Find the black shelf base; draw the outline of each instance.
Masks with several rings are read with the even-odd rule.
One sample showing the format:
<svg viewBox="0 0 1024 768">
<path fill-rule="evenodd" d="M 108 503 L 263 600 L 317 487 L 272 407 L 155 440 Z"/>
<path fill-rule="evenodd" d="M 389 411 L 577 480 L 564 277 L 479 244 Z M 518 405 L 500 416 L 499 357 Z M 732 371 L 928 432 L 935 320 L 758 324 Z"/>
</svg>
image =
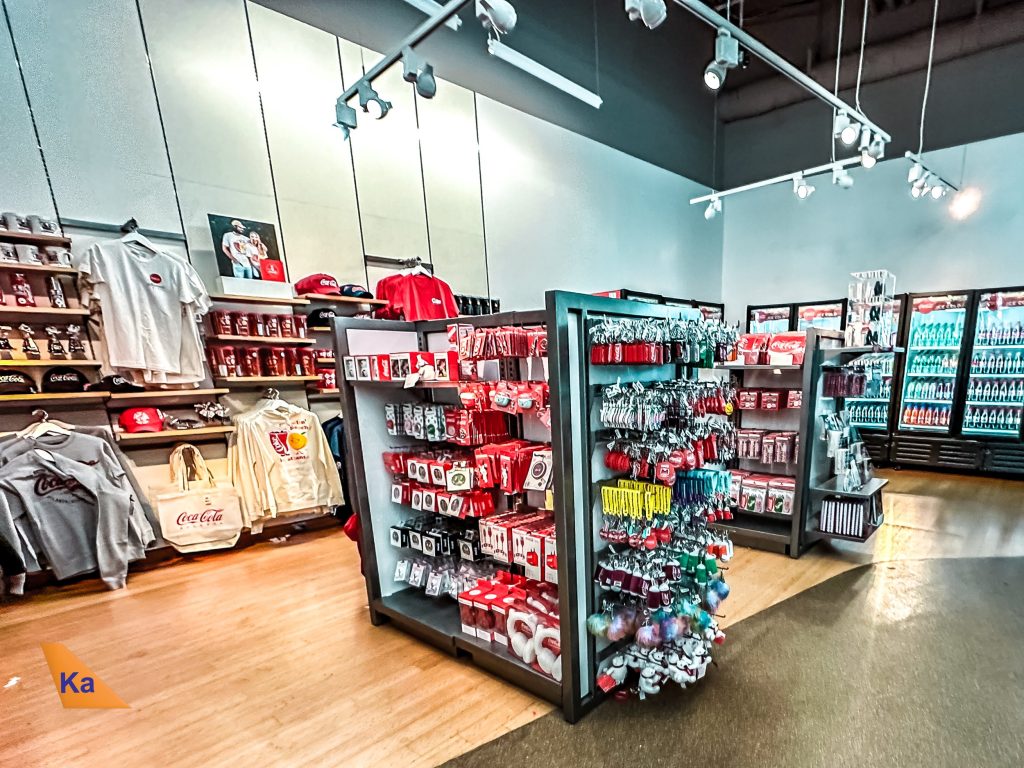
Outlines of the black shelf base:
<svg viewBox="0 0 1024 768">
<path fill-rule="evenodd" d="M 409 589 L 373 601 L 374 611 L 387 617 L 399 628 L 453 656 L 466 657 L 475 665 L 557 706 L 562 707 L 562 688 L 560 684 L 537 671 L 500 647 L 462 632 L 457 604 L 447 598 L 432 598 L 415 589 Z"/>
</svg>

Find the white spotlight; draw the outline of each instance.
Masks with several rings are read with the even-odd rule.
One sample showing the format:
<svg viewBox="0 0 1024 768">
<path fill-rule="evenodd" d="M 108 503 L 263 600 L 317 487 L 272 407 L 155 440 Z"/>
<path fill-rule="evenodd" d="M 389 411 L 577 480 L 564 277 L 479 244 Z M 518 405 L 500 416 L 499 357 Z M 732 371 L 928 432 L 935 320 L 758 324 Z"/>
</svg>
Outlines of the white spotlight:
<svg viewBox="0 0 1024 768">
<path fill-rule="evenodd" d="M 517 21 L 517 15 L 514 7 L 506 0 L 475 0 L 475 12 L 477 18 L 487 30 L 494 29 L 497 33 L 506 34 L 510 32 L 515 28 Z"/>
<path fill-rule="evenodd" d="M 711 221 L 718 213 L 722 211 L 722 202 L 720 198 L 714 197 L 710 202 L 704 214 L 705 219 Z"/>
<path fill-rule="evenodd" d="M 923 167 L 919 162 L 915 162 L 908 173 L 907 181 L 912 184 L 920 178 L 924 172 Z"/>
<path fill-rule="evenodd" d="M 850 189 L 854 184 L 854 179 L 850 173 L 845 168 L 839 167 L 834 167 L 832 174 L 832 183 L 843 189 Z"/>
<path fill-rule="evenodd" d="M 363 110 L 375 119 L 381 119 L 385 117 L 392 107 L 392 103 L 381 98 L 369 83 L 365 81 L 360 81 L 358 88 L 359 103 Z"/>
<path fill-rule="evenodd" d="M 667 10 L 664 0 L 641 0 L 639 4 L 639 14 L 640 18 L 649 29 L 653 29 L 661 25 L 667 19 Z"/>
<path fill-rule="evenodd" d="M 969 187 L 958 192 L 954 195 L 949 207 L 950 215 L 956 220 L 961 221 L 967 218 L 977 211 L 980 206 L 982 196 L 980 190 L 974 187 Z"/>
<path fill-rule="evenodd" d="M 945 185 L 940 183 L 933 187 L 930 192 L 931 196 L 933 200 L 938 200 L 945 196 L 947 189 Z"/>
<path fill-rule="evenodd" d="M 718 28 L 715 44 L 715 59 L 705 68 L 704 81 L 708 88 L 715 91 L 719 90 L 724 82 L 728 70 L 738 65 L 740 58 L 739 43 L 726 28 Z"/>
<path fill-rule="evenodd" d="M 804 200 L 808 198 L 815 191 L 815 187 L 807 183 L 807 181 L 800 175 L 793 178 L 793 189 L 794 193 L 799 199 Z"/>
<path fill-rule="evenodd" d="M 856 141 L 859 134 L 859 126 L 851 120 L 845 111 L 839 111 L 836 116 L 833 127 L 833 135 L 841 140 L 844 145 L 850 146 Z"/>
</svg>

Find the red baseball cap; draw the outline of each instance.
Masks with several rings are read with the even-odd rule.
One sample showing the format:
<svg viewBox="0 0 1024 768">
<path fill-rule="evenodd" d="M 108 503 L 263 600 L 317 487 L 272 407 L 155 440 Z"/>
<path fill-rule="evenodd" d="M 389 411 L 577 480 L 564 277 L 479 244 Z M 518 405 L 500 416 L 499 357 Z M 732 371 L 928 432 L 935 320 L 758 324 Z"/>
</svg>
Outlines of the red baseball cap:
<svg viewBox="0 0 1024 768">
<path fill-rule="evenodd" d="M 141 407 L 127 409 L 121 413 L 118 422 L 122 429 L 127 433 L 157 432 L 164 430 L 165 415 L 159 410 L 152 407 Z"/>
<path fill-rule="evenodd" d="M 334 277 L 324 273 L 318 273 L 303 278 L 295 283 L 295 289 L 297 294 L 302 295 L 310 294 L 333 295 L 341 295 L 342 293 L 340 285 Z"/>
</svg>

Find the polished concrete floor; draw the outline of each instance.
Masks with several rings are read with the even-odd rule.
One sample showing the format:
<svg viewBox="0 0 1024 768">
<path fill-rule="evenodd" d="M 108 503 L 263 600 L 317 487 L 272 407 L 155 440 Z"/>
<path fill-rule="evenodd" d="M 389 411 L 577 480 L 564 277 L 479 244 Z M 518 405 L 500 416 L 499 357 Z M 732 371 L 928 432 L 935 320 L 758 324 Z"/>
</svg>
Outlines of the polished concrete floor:
<svg viewBox="0 0 1024 768">
<path fill-rule="evenodd" d="M 461 755 L 548 714 L 552 707 L 464 662 L 445 655 L 389 626 L 371 627 L 355 547 L 337 530 L 174 563 L 131 576 L 127 589 L 110 593 L 94 580 L 36 593 L 23 600 L 0 604 L 0 765 L 22 768 L 140 766 L 432 766 Z M 1024 556 L 1024 483 L 905 471 L 885 473 L 893 480 L 886 493 L 886 526 L 867 544 L 819 548 L 799 559 L 740 549 L 728 572 L 733 593 L 723 610 L 729 639 L 707 684 L 723 686 L 732 667 L 761 652 L 761 635 L 738 623 L 838 575 L 854 579 L 852 590 L 864 588 L 852 569 L 874 561 L 901 568 L 918 559 Z M 62 710 L 39 646 L 42 642 L 62 642 L 133 707 L 122 711 Z M 857 596 L 839 590 L 828 605 L 796 612 L 806 626 L 787 629 L 777 641 L 784 649 L 830 647 L 843 640 L 828 629 L 831 615 Z M 881 648 L 903 648 L 890 638 L 903 630 L 891 620 L 924 593 L 912 569 L 893 589 L 878 592 L 871 623 L 884 628 L 871 638 Z M 810 706 L 780 687 L 761 699 L 772 704 L 754 725 L 720 713 L 722 730 L 756 728 L 765 740 L 786 721 L 802 717 Z M 989 596 L 953 590 L 941 603 L 953 631 L 964 602 L 988 602 Z M 831 694 L 869 708 L 878 705 L 857 688 L 855 670 Z M 697 689 L 642 705 L 692 712 L 691 694 L 706 695 Z M 908 713 L 926 706 L 931 685 L 902 692 Z M 1009 686 L 1020 686 L 1020 664 L 996 669 Z M 962 686 L 977 687 L 980 683 L 955 667 L 945 672 Z M 954 732 L 975 727 L 969 712 L 944 727 Z M 824 764 L 862 764 L 842 753 Z M 617 717 L 633 708 L 595 712 L 591 717 Z M 699 754 L 679 762 L 702 764 Z M 993 722 L 992 738 L 1004 738 Z M 639 754 L 629 763 L 645 765 Z"/>
<path fill-rule="evenodd" d="M 585 766 L 728 766 L 732 768 L 850 766 L 1024 766 L 1024 605 L 1019 588 L 1024 579 L 1024 558 L 993 559 L 909 561 L 862 566 L 846 572 L 733 626 L 718 664 L 701 683 L 683 692 L 677 686 L 648 701 L 607 702 L 573 727 L 553 713 L 446 764 L 455 768 L 502 765 Z"/>
</svg>

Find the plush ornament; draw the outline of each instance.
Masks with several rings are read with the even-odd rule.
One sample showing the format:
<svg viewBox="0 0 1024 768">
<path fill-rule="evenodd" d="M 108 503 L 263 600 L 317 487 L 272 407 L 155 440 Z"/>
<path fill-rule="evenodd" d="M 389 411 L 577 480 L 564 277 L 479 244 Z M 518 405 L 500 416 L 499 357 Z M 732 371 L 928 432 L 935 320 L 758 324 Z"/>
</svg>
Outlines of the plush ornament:
<svg viewBox="0 0 1024 768">
<path fill-rule="evenodd" d="M 557 682 L 561 682 L 562 674 L 560 647 L 560 632 L 557 626 L 543 624 L 538 627 L 533 639 L 536 660 L 542 671 L 551 677 Z"/>
<path fill-rule="evenodd" d="M 607 610 L 602 612 L 593 614 L 587 618 L 587 628 L 588 632 L 596 637 L 603 638 L 607 638 L 610 625 L 612 624 L 612 617 Z"/>
<path fill-rule="evenodd" d="M 535 614 L 511 608 L 508 612 L 507 627 L 510 643 L 514 654 L 528 664 L 532 664 L 536 658 L 536 654 L 533 639 L 537 626 L 537 618 Z"/>
<path fill-rule="evenodd" d="M 615 681 L 616 685 L 620 685 L 625 681 L 628 671 L 625 656 L 619 654 L 612 658 L 608 667 L 606 668 L 605 673 Z"/>
<path fill-rule="evenodd" d="M 713 642 L 718 645 L 724 644 L 726 635 L 721 630 L 717 630 L 714 635 Z"/>
<path fill-rule="evenodd" d="M 702 630 L 708 629 L 712 624 L 712 618 L 708 612 L 701 610 L 697 617 L 698 624 Z"/>
<path fill-rule="evenodd" d="M 635 606 L 629 605 L 621 607 L 621 613 L 626 624 L 627 630 L 626 634 L 633 634 L 638 627 L 638 623 L 640 614 Z"/>
<path fill-rule="evenodd" d="M 636 641 L 639 646 L 646 648 L 655 648 L 661 644 L 661 633 L 659 624 L 646 623 L 638 629 L 636 633 Z"/>
<path fill-rule="evenodd" d="M 648 695 L 655 695 L 661 691 L 661 682 L 659 673 L 654 667 L 645 667 L 641 672 L 638 684 L 641 699 Z"/>
<path fill-rule="evenodd" d="M 687 626 L 682 618 L 675 616 L 670 616 L 661 622 L 661 632 L 663 643 L 673 643 L 679 637 L 685 633 Z"/>
<path fill-rule="evenodd" d="M 630 634 L 630 624 L 627 620 L 623 612 L 618 611 L 613 614 L 612 619 L 606 632 L 607 639 L 613 642 L 621 640 Z"/>
</svg>

